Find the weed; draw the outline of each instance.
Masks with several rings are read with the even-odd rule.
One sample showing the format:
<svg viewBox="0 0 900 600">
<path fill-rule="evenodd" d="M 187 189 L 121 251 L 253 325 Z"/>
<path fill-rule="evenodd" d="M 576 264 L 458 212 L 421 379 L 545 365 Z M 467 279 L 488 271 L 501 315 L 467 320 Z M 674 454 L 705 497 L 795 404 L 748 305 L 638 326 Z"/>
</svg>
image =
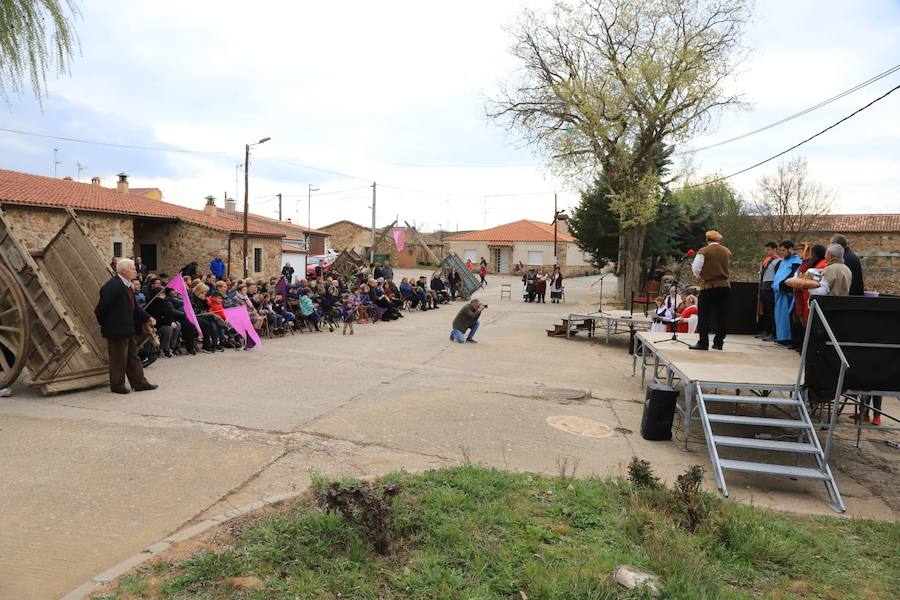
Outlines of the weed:
<svg viewBox="0 0 900 600">
<path fill-rule="evenodd" d="M 698 465 L 692 465 L 685 472 L 677 477 L 673 495 L 683 517 L 683 527 L 693 534 L 697 529 L 709 516 L 710 509 L 700 488 L 703 480 L 703 468 Z"/>
<path fill-rule="evenodd" d="M 362 526 L 367 540 L 380 555 L 388 554 L 393 537 L 393 513 L 390 500 L 399 493 L 400 487 L 395 484 L 382 484 L 377 489 L 367 482 L 344 483 L 332 482 L 319 492 L 318 503 L 327 511 L 340 513 L 348 521 Z"/>
<path fill-rule="evenodd" d="M 636 488 L 653 489 L 660 487 L 659 478 L 653 474 L 651 465 L 648 461 L 640 459 L 635 456 L 632 459 L 628 467 L 628 479 Z"/>
</svg>

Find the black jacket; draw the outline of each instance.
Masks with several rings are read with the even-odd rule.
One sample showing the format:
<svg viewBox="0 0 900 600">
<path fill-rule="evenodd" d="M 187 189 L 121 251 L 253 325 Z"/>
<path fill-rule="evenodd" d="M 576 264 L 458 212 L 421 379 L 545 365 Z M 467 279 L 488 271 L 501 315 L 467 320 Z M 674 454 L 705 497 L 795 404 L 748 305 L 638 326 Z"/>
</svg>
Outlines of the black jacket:
<svg viewBox="0 0 900 600">
<path fill-rule="evenodd" d="M 851 284 L 849 290 L 849 295 L 854 296 L 864 296 L 864 284 L 861 263 L 857 255 L 851 250 L 847 248 L 844 255 L 844 263 L 850 270 L 852 275 Z"/>
<path fill-rule="evenodd" d="M 130 298 L 130 288 L 126 286 L 119 277 L 115 276 L 109 280 L 101 287 L 99 300 L 95 308 L 95 315 L 101 327 L 102 335 L 107 338 L 131 337 L 141 331 L 142 324 L 149 320 L 150 316 L 135 302 L 133 308 Z"/>
<path fill-rule="evenodd" d="M 151 302 L 152 297 L 148 296 L 148 303 L 145 308 L 146 312 L 151 316 L 156 319 L 158 323 L 167 325 L 179 320 L 178 312 L 175 311 L 171 301 L 165 298 L 164 294 L 159 295 L 161 296 Z"/>
</svg>

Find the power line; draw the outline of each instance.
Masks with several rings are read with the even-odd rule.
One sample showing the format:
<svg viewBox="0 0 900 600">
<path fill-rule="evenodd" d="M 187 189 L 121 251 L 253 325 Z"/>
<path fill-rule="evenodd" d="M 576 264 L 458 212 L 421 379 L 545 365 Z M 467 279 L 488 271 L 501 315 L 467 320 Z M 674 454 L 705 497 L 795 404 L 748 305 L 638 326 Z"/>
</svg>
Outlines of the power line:
<svg viewBox="0 0 900 600">
<path fill-rule="evenodd" d="M 722 146 L 754 135 L 783 124 L 812 112 L 882 79 L 895 72 L 900 71 L 900 65 L 895 65 L 889 69 L 855 86 L 817 104 L 773 123 L 764 126 L 749 132 L 722 141 L 698 148 L 679 151 L 672 154 L 676 156 L 691 154 Z"/>
<path fill-rule="evenodd" d="M 321 168 L 306 164 L 289 161 L 288 160 L 271 157 L 261 157 L 256 160 L 269 160 L 310 170 L 331 174 L 346 178 L 363 180 L 367 181 L 372 180 L 372 178 L 366 177 L 361 177 L 337 171 Z"/>
<path fill-rule="evenodd" d="M 77 143 L 119 148 L 126 149 L 133 149 L 150 151 L 180 153 L 187 154 L 214 154 L 219 155 L 228 153 L 220 151 L 205 151 L 156 147 L 124 144 L 120 144 L 60 136 L 57 136 L 7 128 L 0 128 L 0 131 L 22 135 Z"/>
<path fill-rule="evenodd" d="M 790 152 L 843 123 L 885 98 L 900 88 L 899 84 L 882 95 L 831 125 L 785 150 L 743 169 L 722 177 L 685 187 L 687 189 L 698 187 L 715 183 L 731 178 L 756 168 Z"/>
</svg>

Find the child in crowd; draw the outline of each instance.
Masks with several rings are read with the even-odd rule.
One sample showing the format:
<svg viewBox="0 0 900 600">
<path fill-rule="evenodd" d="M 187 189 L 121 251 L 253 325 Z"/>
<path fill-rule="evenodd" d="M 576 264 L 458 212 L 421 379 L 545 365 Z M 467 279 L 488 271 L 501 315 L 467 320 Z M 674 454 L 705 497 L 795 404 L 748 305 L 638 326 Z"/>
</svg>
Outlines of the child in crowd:
<svg viewBox="0 0 900 600">
<path fill-rule="evenodd" d="M 342 310 L 343 330 L 343 335 L 347 335 L 348 328 L 350 332 L 350 335 L 354 335 L 353 324 L 356 318 L 357 310 L 350 298 L 348 297 L 344 302 Z"/>
<path fill-rule="evenodd" d="M 300 303 L 300 312 L 306 322 L 314 326 L 316 332 L 320 332 L 319 325 L 319 315 L 316 311 L 311 298 L 312 294 L 312 290 L 310 288 L 306 288 L 301 292 Z"/>
</svg>

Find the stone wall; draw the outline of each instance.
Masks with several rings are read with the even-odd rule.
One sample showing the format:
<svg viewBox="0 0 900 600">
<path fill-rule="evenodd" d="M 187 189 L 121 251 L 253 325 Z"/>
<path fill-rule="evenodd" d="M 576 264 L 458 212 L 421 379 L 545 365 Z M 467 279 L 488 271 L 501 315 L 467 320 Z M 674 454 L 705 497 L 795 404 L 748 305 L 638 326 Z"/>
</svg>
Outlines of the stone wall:
<svg viewBox="0 0 900 600">
<path fill-rule="evenodd" d="M 42 250 L 62 227 L 68 218 L 68 213 L 61 209 L 3 204 L 2 209 L 7 221 L 14 227 L 16 238 L 22 242 L 31 253 Z M 77 215 L 85 231 L 104 259 L 108 259 L 113 256 L 114 243 L 121 243 L 122 255 L 131 257 L 133 253 L 134 239 L 132 217 L 78 211 Z"/>
<path fill-rule="evenodd" d="M 135 227 L 136 245 L 145 244 L 157 244 L 157 272 L 164 272 L 170 275 L 177 273 L 187 263 L 194 261 L 198 262 L 198 272 L 209 273 L 209 264 L 215 258 L 219 258 L 229 269 L 232 277 L 241 277 L 243 273 L 243 240 L 241 235 L 228 233 L 182 222 L 159 222 L 139 219 Z M 251 259 L 249 268 L 253 269 L 254 248 L 263 248 L 262 272 L 251 272 L 250 276 L 257 278 L 277 276 L 281 269 L 282 243 L 281 238 L 270 238 L 249 236 L 248 253 Z M 229 258 L 229 237 L 231 237 L 231 253 Z"/>
<path fill-rule="evenodd" d="M 868 259 L 869 265 L 883 267 L 895 267 L 900 268 L 900 230 L 891 232 L 853 232 L 845 234 L 853 251 L 862 258 Z M 831 238 L 836 232 L 812 232 L 799 236 L 794 242 L 807 241 L 827 245 Z M 778 242 L 773 236 L 766 234 L 760 234 L 760 249 L 766 241 L 772 240 Z"/>
<path fill-rule="evenodd" d="M 320 229 L 331 235 L 327 240 L 328 247 L 340 253 L 345 250 L 353 250 L 360 252 L 360 248 L 369 248 L 371 245 L 371 230 L 364 229 L 353 222 L 342 221 Z"/>
</svg>

